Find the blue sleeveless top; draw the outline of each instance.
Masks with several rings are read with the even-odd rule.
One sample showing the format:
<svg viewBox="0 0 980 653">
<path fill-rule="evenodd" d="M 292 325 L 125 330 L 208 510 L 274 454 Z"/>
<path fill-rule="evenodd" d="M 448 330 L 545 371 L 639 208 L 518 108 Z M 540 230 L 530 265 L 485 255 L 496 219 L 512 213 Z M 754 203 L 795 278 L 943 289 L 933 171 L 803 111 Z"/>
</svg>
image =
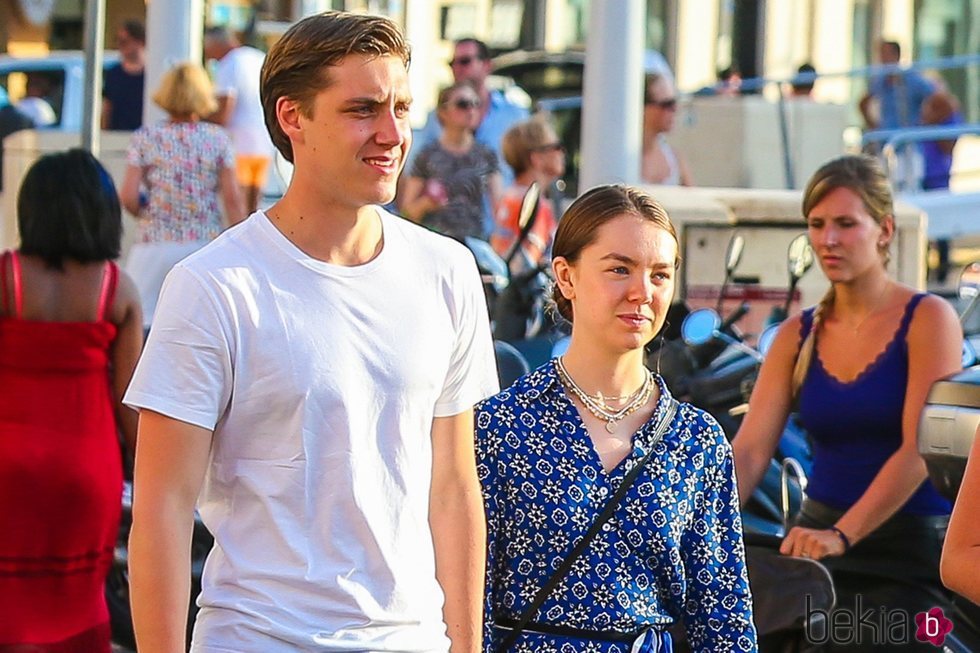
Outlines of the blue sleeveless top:
<svg viewBox="0 0 980 653">
<path fill-rule="evenodd" d="M 908 373 L 908 355 L 906 338 L 914 309 L 926 293 L 920 293 L 910 299 L 895 335 L 879 356 L 851 382 L 845 383 L 831 376 L 824 367 L 815 348 L 813 357 L 799 395 L 799 411 L 801 420 L 812 439 L 813 465 L 807 490 L 808 497 L 839 510 L 847 510 L 862 496 L 887 459 L 899 448 L 902 438 L 902 420 Z M 927 478 L 899 511 L 904 514 L 923 515 L 950 514 L 951 504 L 941 496 Z M 811 329 L 814 307 L 802 313 L 801 337 L 805 338 Z"/>
</svg>

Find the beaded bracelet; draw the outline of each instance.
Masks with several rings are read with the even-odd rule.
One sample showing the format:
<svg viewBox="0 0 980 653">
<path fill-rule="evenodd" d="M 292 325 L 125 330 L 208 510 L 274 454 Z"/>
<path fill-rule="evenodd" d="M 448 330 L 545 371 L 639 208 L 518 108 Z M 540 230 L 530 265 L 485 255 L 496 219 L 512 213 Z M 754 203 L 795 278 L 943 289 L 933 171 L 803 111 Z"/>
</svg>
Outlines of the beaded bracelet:
<svg viewBox="0 0 980 653">
<path fill-rule="evenodd" d="M 842 530 L 835 526 L 831 526 L 828 530 L 834 531 L 841 540 L 844 546 L 844 552 L 846 552 L 850 549 L 851 545 L 850 541 L 846 534 Z"/>
</svg>

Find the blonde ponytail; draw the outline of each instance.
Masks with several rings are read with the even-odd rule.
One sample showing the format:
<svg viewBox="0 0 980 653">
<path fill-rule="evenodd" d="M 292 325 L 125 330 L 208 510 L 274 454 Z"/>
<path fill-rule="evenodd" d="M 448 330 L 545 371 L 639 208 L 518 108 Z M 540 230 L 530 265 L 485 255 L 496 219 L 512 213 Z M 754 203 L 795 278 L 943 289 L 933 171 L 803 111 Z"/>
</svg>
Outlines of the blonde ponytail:
<svg viewBox="0 0 980 653">
<path fill-rule="evenodd" d="M 793 402 L 797 401 L 801 387 L 805 379 L 814 355 L 816 334 L 824 317 L 833 305 L 835 297 L 834 287 L 832 285 L 815 308 L 812 317 L 811 327 L 807 335 L 801 344 L 797 359 L 793 371 L 791 383 Z"/>
</svg>

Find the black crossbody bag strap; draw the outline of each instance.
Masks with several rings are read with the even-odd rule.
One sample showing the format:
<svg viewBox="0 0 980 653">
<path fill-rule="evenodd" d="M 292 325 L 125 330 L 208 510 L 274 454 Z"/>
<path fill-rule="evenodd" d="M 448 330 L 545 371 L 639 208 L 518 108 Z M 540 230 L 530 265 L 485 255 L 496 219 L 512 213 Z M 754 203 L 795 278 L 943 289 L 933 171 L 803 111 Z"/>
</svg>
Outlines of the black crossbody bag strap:
<svg viewBox="0 0 980 653">
<path fill-rule="evenodd" d="M 576 560 L 581 556 L 606 522 L 610 519 L 648 461 L 653 457 L 655 448 L 669 427 L 677 411 L 678 402 L 672 398 L 652 437 L 647 454 L 630 471 L 623 479 L 616 492 L 609 500 L 584 536 L 577 543 L 548 581 L 539 591 L 520 616 L 517 623 L 497 649 L 497 653 L 504 653 L 512 646 L 552 591 L 568 573 Z"/>
</svg>

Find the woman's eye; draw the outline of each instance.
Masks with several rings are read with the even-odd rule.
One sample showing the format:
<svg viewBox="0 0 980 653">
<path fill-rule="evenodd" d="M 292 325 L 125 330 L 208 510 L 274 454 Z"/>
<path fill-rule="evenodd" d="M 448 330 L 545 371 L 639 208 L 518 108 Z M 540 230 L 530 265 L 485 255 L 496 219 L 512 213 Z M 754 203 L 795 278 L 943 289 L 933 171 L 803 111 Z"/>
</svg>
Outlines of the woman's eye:
<svg viewBox="0 0 980 653">
<path fill-rule="evenodd" d="M 628 269 L 623 266 L 618 266 L 613 268 L 609 270 L 615 274 L 628 274 Z"/>
</svg>

